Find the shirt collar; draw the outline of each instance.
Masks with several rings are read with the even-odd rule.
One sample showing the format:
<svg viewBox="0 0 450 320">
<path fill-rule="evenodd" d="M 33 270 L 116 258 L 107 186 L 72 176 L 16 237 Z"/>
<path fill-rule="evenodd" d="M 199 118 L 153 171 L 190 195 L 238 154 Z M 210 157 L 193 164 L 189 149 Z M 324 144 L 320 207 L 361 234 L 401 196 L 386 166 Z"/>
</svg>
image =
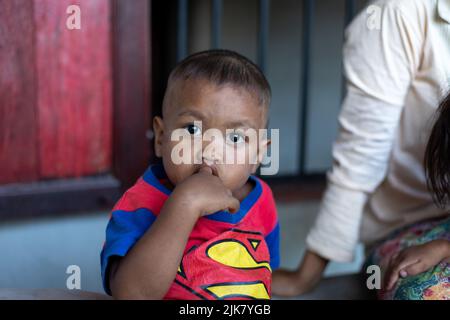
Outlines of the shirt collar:
<svg viewBox="0 0 450 320">
<path fill-rule="evenodd" d="M 240 206 L 240 210 L 237 212 L 232 214 L 227 211 L 220 211 L 210 215 L 205 216 L 205 218 L 212 220 L 235 224 L 241 221 L 250 210 L 260 197 L 262 193 L 262 186 L 260 181 L 254 176 L 250 176 L 249 179 L 253 184 L 253 188 L 251 192 L 241 201 Z M 160 179 L 166 179 L 167 176 L 162 165 L 159 164 L 150 166 L 146 171 L 143 176 L 144 181 L 151 185 L 170 197 L 171 191 L 163 185 L 160 181 Z"/>
</svg>

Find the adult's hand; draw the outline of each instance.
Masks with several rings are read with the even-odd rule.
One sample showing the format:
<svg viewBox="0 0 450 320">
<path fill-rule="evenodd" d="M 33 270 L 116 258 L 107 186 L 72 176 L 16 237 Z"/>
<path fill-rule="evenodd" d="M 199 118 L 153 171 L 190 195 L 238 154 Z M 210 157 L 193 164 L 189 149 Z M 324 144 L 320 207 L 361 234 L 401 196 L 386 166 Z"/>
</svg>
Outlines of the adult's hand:
<svg viewBox="0 0 450 320">
<path fill-rule="evenodd" d="M 272 295 L 284 297 L 292 297 L 307 293 L 315 288 L 321 279 L 323 272 L 328 264 L 328 260 L 311 251 L 307 250 L 300 265 L 297 270 L 294 271 L 282 269 L 275 271 L 273 275 L 272 290 Z"/>
</svg>

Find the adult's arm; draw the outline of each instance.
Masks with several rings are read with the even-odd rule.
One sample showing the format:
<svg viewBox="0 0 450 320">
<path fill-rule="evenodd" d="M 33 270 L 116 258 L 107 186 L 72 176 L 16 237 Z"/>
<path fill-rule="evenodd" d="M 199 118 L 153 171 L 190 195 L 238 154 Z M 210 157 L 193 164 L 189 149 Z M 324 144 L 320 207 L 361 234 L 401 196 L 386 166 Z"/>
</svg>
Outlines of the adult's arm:
<svg viewBox="0 0 450 320">
<path fill-rule="evenodd" d="M 408 7 L 402 7 L 407 1 L 391 1 L 376 1 L 368 11 L 364 10 L 352 23 L 347 30 L 343 56 L 347 92 L 339 118 L 339 132 L 332 151 L 333 162 L 331 170 L 327 174 L 327 186 L 316 221 L 307 238 L 307 249 L 326 259 L 342 262 L 352 261 L 359 236 L 359 230 L 363 209 L 370 195 L 384 179 L 386 175 L 390 153 L 406 96 L 420 64 L 424 34 L 422 16 L 425 11 L 414 1 L 408 1 Z"/>
</svg>

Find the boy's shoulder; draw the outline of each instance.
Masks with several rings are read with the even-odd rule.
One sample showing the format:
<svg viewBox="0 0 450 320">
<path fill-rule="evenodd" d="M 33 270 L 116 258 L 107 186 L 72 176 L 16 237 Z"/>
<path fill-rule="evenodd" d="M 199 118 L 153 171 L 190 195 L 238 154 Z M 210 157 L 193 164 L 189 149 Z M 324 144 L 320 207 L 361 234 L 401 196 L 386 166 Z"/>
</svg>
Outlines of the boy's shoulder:
<svg viewBox="0 0 450 320">
<path fill-rule="evenodd" d="M 144 179 L 144 175 L 136 181 L 136 183 L 125 192 L 115 206 L 114 205 L 113 211 L 117 210 L 132 211 L 144 208 L 150 210 L 154 214 L 158 214 L 162 206 L 169 196 Z"/>
<path fill-rule="evenodd" d="M 258 198 L 254 203 L 246 218 L 243 222 L 244 224 L 247 222 L 253 225 L 259 225 L 262 229 L 264 234 L 268 234 L 275 228 L 278 223 L 278 219 L 276 206 L 272 191 L 269 185 L 264 181 L 261 178 L 253 176 L 253 177 L 259 184 L 259 188 L 261 188 Z"/>
<path fill-rule="evenodd" d="M 261 190 L 260 201 L 264 202 L 264 205 L 269 206 L 269 209 L 274 209 L 275 205 L 275 201 L 274 198 L 273 193 L 270 187 L 265 181 L 260 178 L 259 177 L 253 176 L 259 183 L 261 186 Z"/>
</svg>

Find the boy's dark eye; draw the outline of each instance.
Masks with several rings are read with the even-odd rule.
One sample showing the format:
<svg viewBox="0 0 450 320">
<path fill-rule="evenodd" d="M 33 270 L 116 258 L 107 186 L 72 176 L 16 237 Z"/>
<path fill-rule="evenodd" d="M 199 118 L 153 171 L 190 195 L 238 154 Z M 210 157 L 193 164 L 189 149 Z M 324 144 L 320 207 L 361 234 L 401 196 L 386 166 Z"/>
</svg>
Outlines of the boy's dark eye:
<svg viewBox="0 0 450 320">
<path fill-rule="evenodd" d="M 228 134 L 227 140 L 228 139 L 231 143 L 235 144 L 239 144 L 245 142 L 245 138 L 243 134 L 236 132 L 235 132 Z"/>
<path fill-rule="evenodd" d="M 185 126 L 185 128 L 189 133 L 189 134 L 193 135 L 197 135 L 201 133 L 201 129 L 197 126 L 193 124 L 188 124 L 190 125 Z"/>
</svg>

